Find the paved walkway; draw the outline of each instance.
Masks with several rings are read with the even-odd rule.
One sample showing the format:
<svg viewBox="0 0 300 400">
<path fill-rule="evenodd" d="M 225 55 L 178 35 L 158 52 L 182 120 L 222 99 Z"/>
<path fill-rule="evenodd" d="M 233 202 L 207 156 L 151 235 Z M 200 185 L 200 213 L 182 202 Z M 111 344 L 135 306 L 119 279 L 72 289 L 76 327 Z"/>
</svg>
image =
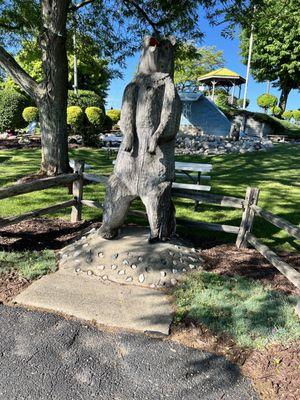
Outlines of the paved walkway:
<svg viewBox="0 0 300 400">
<path fill-rule="evenodd" d="M 0 305 L 0 400 L 78 400 L 100 399 L 111 400 L 158 400 L 162 399 L 217 400 L 223 399 L 240 400 L 258 399 L 249 381 L 240 375 L 238 368 L 221 357 L 209 353 L 193 350 L 167 340 L 155 339 L 142 334 L 112 333 L 103 332 L 91 326 L 87 326 L 77 321 L 71 321 L 50 313 L 27 311 L 21 308 L 14 308 Z"/>
</svg>

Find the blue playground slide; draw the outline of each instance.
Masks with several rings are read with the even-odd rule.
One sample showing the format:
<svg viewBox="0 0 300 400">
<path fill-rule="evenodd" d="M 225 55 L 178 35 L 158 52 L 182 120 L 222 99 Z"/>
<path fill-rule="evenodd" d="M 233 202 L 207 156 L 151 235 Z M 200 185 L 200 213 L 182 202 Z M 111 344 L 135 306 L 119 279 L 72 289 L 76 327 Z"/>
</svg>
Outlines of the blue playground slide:
<svg viewBox="0 0 300 400">
<path fill-rule="evenodd" d="M 200 128 L 205 134 L 219 136 L 227 136 L 230 131 L 231 124 L 223 112 L 218 108 L 214 102 L 201 93 L 190 93 L 183 92 L 179 93 L 182 103 L 182 119 L 181 123 L 194 126 Z"/>
</svg>

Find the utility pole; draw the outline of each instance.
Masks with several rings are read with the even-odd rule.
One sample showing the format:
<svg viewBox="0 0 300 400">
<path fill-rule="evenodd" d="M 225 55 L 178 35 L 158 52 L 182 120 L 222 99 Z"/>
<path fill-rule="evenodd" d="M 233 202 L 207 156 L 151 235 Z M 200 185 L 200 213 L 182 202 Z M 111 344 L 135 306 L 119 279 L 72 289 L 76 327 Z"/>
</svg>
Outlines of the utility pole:
<svg viewBox="0 0 300 400">
<path fill-rule="evenodd" d="M 251 26 L 251 30 L 249 42 L 249 48 L 248 55 L 247 68 L 246 79 L 244 92 L 243 103 L 243 109 L 247 108 L 246 107 L 247 95 L 249 79 L 250 74 L 251 60 L 253 47 L 254 33 L 253 35 L 254 27 L 254 23 L 252 22 Z M 256 7 L 255 5 L 253 15 L 255 15 Z"/>
</svg>

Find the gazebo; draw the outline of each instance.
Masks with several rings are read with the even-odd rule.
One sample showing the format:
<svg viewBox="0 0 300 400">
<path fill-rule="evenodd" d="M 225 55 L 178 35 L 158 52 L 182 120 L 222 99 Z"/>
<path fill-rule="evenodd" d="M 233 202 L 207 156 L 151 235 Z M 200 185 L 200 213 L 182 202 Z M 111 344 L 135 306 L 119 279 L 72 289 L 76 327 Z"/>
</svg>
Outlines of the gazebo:
<svg viewBox="0 0 300 400">
<path fill-rule="evenodd" d="M 240 99 L 241 85 L 246 82 L 245 78 L 244 78 L 235 72 L 230 70 L 226 68 L 221 68 L 216 70 L 215 70 L 208 73 L 199 77 L 198 81 L 207 86 L 212 87 L 212 93 L 211 97 L 214 102 L 215 87 L 219 86 L 228 88 L 232 87 L 232 96 L 231 98 L 233 103 L 235 88 L 237 85 L 239 88 L 239 97 Z"/>
</svg>

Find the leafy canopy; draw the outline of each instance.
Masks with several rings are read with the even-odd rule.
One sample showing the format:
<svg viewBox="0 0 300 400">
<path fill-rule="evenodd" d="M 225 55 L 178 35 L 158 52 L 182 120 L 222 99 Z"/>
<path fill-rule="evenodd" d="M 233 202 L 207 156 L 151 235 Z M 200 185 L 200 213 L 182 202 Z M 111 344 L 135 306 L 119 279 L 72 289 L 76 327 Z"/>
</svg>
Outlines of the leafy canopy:
<svg viewBox="0 0 300 400">
<path fill-rule="evenodd" d="M 222 67 L 224 65 L 223 52 L 217 49 L 213 46 L 207 47 L 197 47 L 193 44 L 189 43 L 180 43 L 176 49 L 175 58 L 175 68 L 174 79 L 175 83 L 180 90 L 184 90 L 187 88 L 195 88 L 198 86 L 197 79 L 202 75 L 216 68 Z"/>
<path fill-rule="evenodd" d="M 269 80 L 282 89 L 283 88 L 295 89 L 300 87 L 300 23 L 299 0 L 263 0 L 254 13 L 252 19 L 254 26 L 254 41 L 251 65 L 251 71 L 255 79 L 261 82 Z M 249 25 L 246 25 L 242 31 L 241 36 L 241 53 L 244 63 L 247 63 L 249 43 Z"/>
</svg>

